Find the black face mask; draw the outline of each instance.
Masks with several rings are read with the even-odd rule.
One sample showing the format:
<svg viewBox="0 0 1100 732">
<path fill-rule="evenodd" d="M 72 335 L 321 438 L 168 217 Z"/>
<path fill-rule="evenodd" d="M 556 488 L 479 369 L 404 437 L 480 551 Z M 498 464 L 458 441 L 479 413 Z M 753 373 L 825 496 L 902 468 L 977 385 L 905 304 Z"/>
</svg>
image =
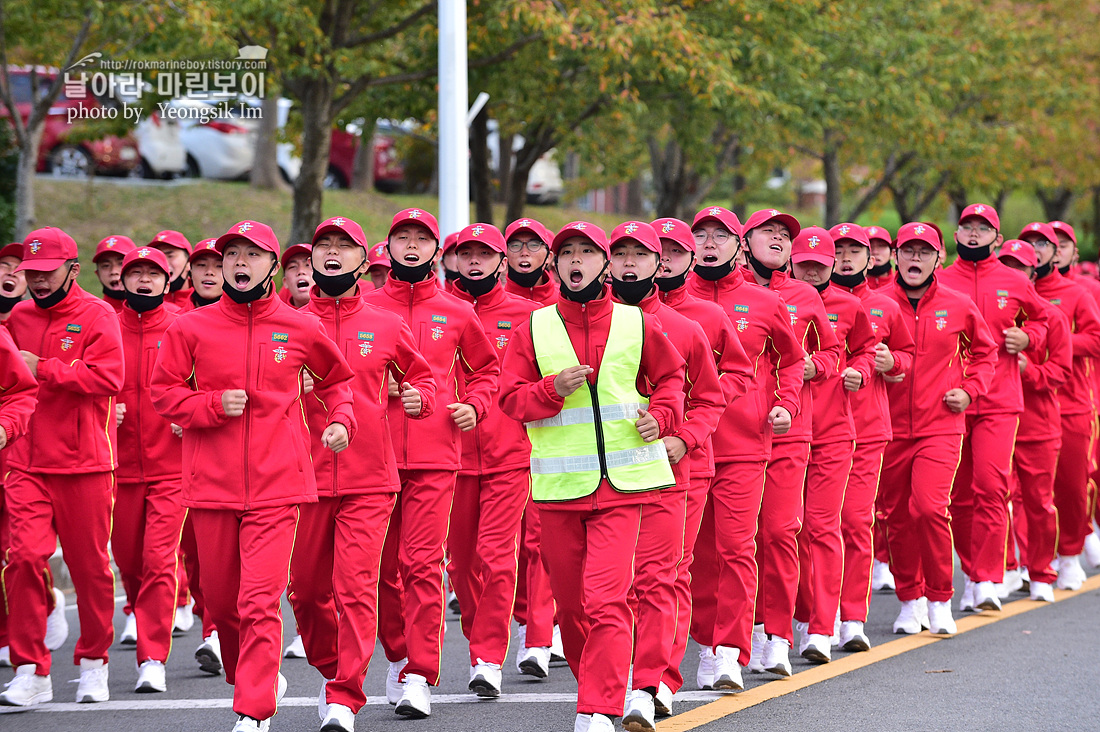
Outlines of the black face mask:
<svg viewBox="0 0 1100 732">
<path fill-rule="evenodd" d="M 866 275 L 869 276 L 878 278 L 888 275 L 892 269 L 892 264 L 888 261 L 882 264 L 877 264 L 866 271 Z"/>
<path fill-rule="evenodd" d="M 834 272 L 830 278 L 832 282 L 842 287 L 849 288 L 854 288 L 864 283 L 869 270 L 865 270 L 854 274 L 842 274 Z"/>
<path fill-rule="evenodd" d="M 124 289 L 123 295 L 129 307 L 139 313 L 143 313 L 155 309 L 163 304 L 164 294 L 154 295 L 149 295 L 134 293 Z"/>
<path fill-rule="evenodd" d="M 820 293 L 824 292 L 830 285 L 830 281 L 826 280 L 825 282 L 818 284 L 812 286 Z"/>
<path fill-rule="evenodd" d="M 786 271 L 786 266 L 776 269 L 772 269 L 767 267 L 757 259 L 753 255 L 750 248 L 746 245 L 745 249 L 748 262 L 757 275 L 765 279 L 770 281 L 776 271 Z"/>
<path fill-rule="evenodd" d="M 248 304 L 262 298 L 268 294 L 272 278 L 279 265 L 277 258 L 273 263 L 269 272 L 261 282 L 253 287 L 245 291 L 239 291 L 223 278 L 223 283 L 222 288 L 224 293 L 237 304 Z"/>
<path fill-rule="evenodd" d="M 1071 269 L 1071 265 L 1067 265 L 1063 267 L 1058 267 L 1058 271 L 1064 276 L 1068 276 Z"/>
<path fill-rule="evenodd" d="M 570 290 L 562 279 L 559 289 L 561 296 L 570 301 L 582 304 L 592 301 L 602 294 L 604 287 L 603 277 L 610 263 L 606 261 L 604 267 L 590 283 L 581 290 L 576 292 Z"/>
<path fill-rule="evenodd" d="M 425 280 L 431 272 L 435 251 L 438 251 L 438 242 L 436 249 L 431 256 L 427 257 L 425 261 L 418 265 L 413 266 L 409 266 L 398 260 L 390 255 L 391 261 L 391 274 L 394 279 L 411 284 Z M 388 244 L 387 246 L 387 252 L 389 252 Z"/>
<path fill-rule="evenodd" d="M 536 286 L 542 278 L 545 272 L 544 268 L 539 268 L 530 272 L 522 272 L 513 268 L 509 264 L 507 275 L 509 280 L 524 288 L 532 288 Z"/>
<path fill-rule="evenodd" d="M 977 262 L 985 260 L 991 255 L 993 243 L 985 246 L 971 247 L 961 244 L 956 239 L 957 247 L 957 253 L 960 259 L 971 262 Z"/>
<path fill-rule="evenodd" d="M 623 302 L 630 305 L 635 305 L 641 302 L 653 289 L 656 274 L 648 278 L 634 281 L 626 281 L 617 279 L 613 277 L 611 280 L 611 285 L 612 289 L 618 298 Z"/>
<path fill-rule="evenodd" d="M 117 300 L 126 300 L 126 294 L 124 290 L 120 289 L 110 289 L 104 286 L 103 289 L 103 294 L 105 298 Z"/>
<path fill-rule="evenodd" d="M 173 293 L 179 291 L 183 289 L 186 283 L 186 276 L 182 274 L 178 277 L 173 279 L 170 284 L 169 288 L 169 292 Z"/>
<path fill-rule="evenodd" d="M 916 291 L 929 286 L 933 281 L 935 277 L 935 270 L 923 282 L 914 286 L 910 286 L 905 282 L 900 273 L 897 276 L 897 281 L 902 288 L 908 292 Z"/>
<path fill-rule="evenodd" d="M 729 275 L 733 270 L 733 259 L 728 262 L 714 266 L 697 266 L 694 270 L 695 274 L 707 281 L 715 282 L 720 280 Z"/>
<path fill-rule="evenodd" d="M 357 273 L 366 261 L 366 255 L 363 260 L 351 271 L 335 275 L 325 274 L 321 269 L 313 268 L 313 280 L 320 290 L 330 297 L 336 298 L 353 289 L 359 278 Z"/>
<path fill-rule="evenodd" d="M 1035 268 L 1035 279 L 1038 280 L 1047 277 L 1053 270 L 1053 265 L 1051 261 L 1046 263 Z"/>
<path fill-rule="evenodd" d="M 70 291 L 75 280 L 68 281 L 68 287 L 60 287 L 48 296 L 41 298 L 35 297 L 32 291 L 31 296 L 37 306 L 43 309 L 48 309 L 63 301 Z M 72 272 L 74 265 L 70 265 L 66 275 L 66 280 Z"/>
<path fill-rule="evenodd" d="M 459 274 L 457 278 L 466 292 L 476 299 L 484 296 L 498 286 L 499 282 L 499 274 L 494 274 L 478 279 L 472 279 Z"/>
<path fill-rule="evenodd" d="M 207 299 L 198 295 L 197 291 L 191 293 L 190 298 L 195 307 L 199 308 L 211 305 L 217 302 L 217 299 Z"/>
<path fill-rule="evenodd" d="M 10 312 L 18 302 L 22 301 L 23 297 L 18 297 L 0 296 L 0 314 L 6 314 Z"/>
<path fill-rule="evenodd" d="M 457 270 L 452 270 L 444 268 L 444 277 L 446 281 L 454 281 L 460 279 L 460 275 Z"/>
<path fill-rule="evenodd" d="M 684 286 L 686 282 L 686 278 L 689 270 L 686 270 L 679 275 L 672 276 L 664 278 L 660 278 L 656 280 L 656 285 L 661 292 L 671 292 Z"/>
</svg>

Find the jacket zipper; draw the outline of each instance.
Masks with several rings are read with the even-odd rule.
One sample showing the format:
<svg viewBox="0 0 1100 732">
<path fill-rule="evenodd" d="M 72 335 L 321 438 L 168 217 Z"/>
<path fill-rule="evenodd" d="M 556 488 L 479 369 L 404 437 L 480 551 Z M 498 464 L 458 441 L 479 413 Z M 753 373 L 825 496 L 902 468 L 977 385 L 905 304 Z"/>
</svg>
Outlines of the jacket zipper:
<svg viewBox="0 0 1100 732">
<path fill-rule="evenodd" d="M 479 475 L 482 471 L 483 467 L 481 438 L 481 425 L 480 423 L 475 426 L 474 432 L 475 448 Z M 478 303 L 477 298 L 474 298 L 472 303 L 475 309 L 475 312 L 477 312 Z M 461 466 L 461 455 L 460 457 L 460 468 Z"/>
<path fill-rule="evenodd" d="M 598 378 L 598 369 L 594 374 L 594 382 L 589 382 L 586 377 L 585 383 L 589 390 L 593 408 L 594 424 L 598 458 L 600 466 L 600 484 L 605 478 L 611 486 L 606 461 L 605 442 L 600 414 L 600 408 L 597 390 Z M 584 351 L 587 358 L 592 355 L 590 340 L 590 320 L 586 303 L 581 306 L 585 348 Z M 593 509 L 598 509 L 599 482 L 596 489 L 592 494 L 592 503 Z M 595 360 L 588 358 L 589 361 Z"/>
<path fill-rule="evenodd" d="M 403 449 L 403 462 L 407 469 L 409 458 L 409 417 L 402 411 Z M 408 317 L 406 322 L 410 324 L 410 328 L 413 321 L 414 300 L 415 290 L 414 283 L 410 283 L 409 308 Z M 400 391 L 400 383 L 399 385 L 399 393 Z"/>
<path fill-rule="evenodd" d="M 141 412 L 143 411 L 140 407 L 142 399 L 143 387 L 142 379 L 144 374 L 143 361 L 145 338 L 143 318 L 143 313 L 138 313 L 139 338 L 138 347 L 137 399 L 138 403 L 135 407 L 137 415 L 137 434 L 140 440 L 144 432 L 141 425 Z M 139 448 L 138 453 L 140 477 L 143 482 L 145 481 L 144 458 L 144 449 Z"/>
<path fill-rule="evenodd" d="M 252 410 L 246 402 L 246 409 L 244 457 L 245 510 L 251 510 L 250 502 L 251 498 L 249 474 L 250 458 L 250 439 Z M 246 396 L 252 393 L 252 362 L 251 354 L 254 346 L 253 339 L 253 312 L 252 303 L 248 303 L 248 320 L 246 346 Z"/>
<path fill-rule="evenodd" d="M 342 346 L 344 342 L 342 336 L 342 322 L 340 310 L 340 300 L 338 297 L 335 301 L 335 321 L 336 343 Z M 335 498 L 338 492 L 337 490 L 338 482 L 338 455 L 333 452 L 332 459 L 333 468 L 332 473 L 332 494 Z"/>
</svg>

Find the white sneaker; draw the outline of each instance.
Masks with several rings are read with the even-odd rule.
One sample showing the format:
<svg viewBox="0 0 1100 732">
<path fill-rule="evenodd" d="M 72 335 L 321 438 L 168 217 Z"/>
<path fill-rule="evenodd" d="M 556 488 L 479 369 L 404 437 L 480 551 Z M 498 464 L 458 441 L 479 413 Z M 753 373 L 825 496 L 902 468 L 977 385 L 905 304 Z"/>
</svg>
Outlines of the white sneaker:
<svg viewBox="0 0 1100 732">
<path fill-rule="evenodd" d="M 739 663 L 740 649 L 733 647 L 719 646 L 715 651 L 714 674 L 714 680 L 712 686 L 715 690 L 738 691 L 744 688 L 741 669 Z"/>
<path fill-rule="evenodd" d="M 930 628 L 930 624 L 928 614 L 928 598 L 923 596 L 917 600 L 917 616 L 922 629 L 927 630 Z"/>
<path fill-rule="evenodd" d="M 417 674 L 406 674 L 403 686 L 403 692 L 400 699 L 397 703 L 395 710 L 396 714 L 412 719 L 422 719 L 430 716 L 431 710 L 430 704 L 431 692 L 424 676 Z"/>
<path fill-rule="evenodd" d="M 995 584 L 995 591 L 999 599 L 1006 600 L 1014 593 L 1022 589 L 1024 584 L 1023 578 L 1019 569 L 1005 571 L 1003 581 Z"/>
<path fill-rule="evenodd" d="M 517 656 L 517 666 L 521 674 L 528 675 L 538 678 L 543 679 L 548 677 L 551 652 L 550 647 L 541 647 L 521 648 Z"/>
<path fill-rule="evenodd" d="M 329 705 L 327 714 L 322 722 L 321 732 L 353 732 L 355 714 L 346 706 L 338 703 L 334 703 Z"/>
<path fill-rule="evenodd" d="M 715 664 L 715 655 L 711 648 L 707 647 L 702 647 L 699 652 L 699 663 L 697 671 L 697 685 L 700 690 L 709 690 L 713 688 Z"/>
<path fill-rule="evenodd" d="M 0 667 L 11 667 L 10 652 L 10 646 L 4 646 L 0 648 Z"/>
<path fill-rule="evenodd" d="M 810 634 L 807 641 L 806 648 L 801 652 L 802 657 L 814 664 L 822 664 L 830 662 L 831 658 L 831 650 L 830 637 L 822 634 Z"/>
<path fill-rule="evenodd" d="M 1087 577 L 1081 565 L 1079 556 L 1066 556 L 1060 558 L 1057 582 L 1057 588 L 1064 590 L 1076 590 L 1080 589 Z"/>
<path fill-rule="evenodd" d="M 932 634 L 943 635 L 953 635 L 957 633 L 957 626 L 952 616 L 950 602 L 951 601 L 933 601 L 928 604 L 928 613 L 930 625 L 929 629 Z"/>
<path fill-rule="evenodd" d="M 284 658 L 306 659 L 306 654 L 301 635 L 298 633 L 286 648 L 283 654 Z"/>
<path fill-rule="evenodd" d="M 864 631 L 864 623 L 859 621 L 844 621 L 841 626 L 840 633 L 840 647 L 847 652 L 862 652 L 869 651 L 870 647 L 869 640 Z"/>
<path fill-rule="evenodd" d="M 259 732 L 261 728 L 261 721 L 253 718 L 241 715 L 238 719 L 231 732 Z"/>
<path fill-rule="evenodd" d="M 577 714 L 574 726 L 574 732 L 587 732 L 591 723 L 591 719 L 592 715 L 588 714 Z"/>
<path fill-rule="evenodd" d="M 222 670 L 222 666 L 220 641 L 217 630 L 211 632 L 211 635 L 204 639 L 203 643 L 198 647 L 195 653 L 195 658 L 199 665 L 201 671 L 211 675 L 219 675 Z"/>
<path fill-rule="evenodd" d="M 137 623 L 135 614 L 132 613 L 126 617 L 124 629 L 119 639 L 120 645 L 127 646 L 136 646 L 137 642 Z"/>
<path fill-rule="evenodd" d="M 918 600 L 902 601 L 901 609 L 893 625 L 893 632 L 896 634 L 916 634 L 921 632 L 922 628 L 919 616 Z"/>
<path fill-rule="evenodd" d="M 662 681 L 658 687 L 656 696 L 654 698 L 654 708 L 656 717 L 667 717 L 672 715 L 673 693 L 669 687 Z"/>
<path fill-rule="evenodd" d="M 55 600 L 55 608 L 47 617 L 45 644 L 48 650 L 53 651 L 60 649 L 67 640 L 69 633 L 69 624 L 66 617 L 66 599 L 64 593 L 56 587 L 51 589 Z"/>
<path fill-rule="evenodd" d="M 655 710 L 654 697 L 644 690 L 633 690 L 628 693 L 622 727 L 630 732 L 653 732 L 655 728 Z"/>
<path fill-rule="evenodd" d="M 790 643 L 784 638 L 772 636 L 768 638 L 764 647 L 763 658 L 763 666 L 766 671 L 781 676 L 790 677 L 792 671 L 789 659 Z"/>
<path fill-rule="evenodd" d="M 408 659 L 404 658 L 396 662 L 390 662 L 387 675 L 386 686 L 386 692 L 387 700 L 391 705 L 395 705 L 400 701 L 404 691 L 404 687 L 400 679 L 401 672 L 408 663 Z"/>
<path fill-rule="evenodd" d="M 1022 583 L 1021 592 L 1028 592 L 1030 589 L 1030 582 L 1029 569 L 1026 567 L 1021 567 L 1019 570 Z"/>
<path fill-rule="evenodd" d="M 184 606 L 176 608 L 174 617 L 173 630 L 173 635 L 179 635 L 187 632 L 194 626 L 194 617 L 193 612 L 194 600 L 192 599 Z"/>
<path fill-rule="evenodd" d="M 556 663 L 565 663 L 567 660 L 565 656 L 561 634 L 559 625 L 555 625 L 553 630 L 552 641 L 550 648 L 551 652 L 550 661 Z"/>
<path fill-rule="evenodd" d="M 895 581 L 889 566 L 887 563 L 881 562 L 876 559 L 873 563 L 871 584 L 873 591 L 895 590 Z"/>
<path fill-rule="evenodd" d="M 807 647 L 809 638 L 808 623 L 804 622 L 796 621 L 794 627 L 798 638 L 800 655 Z"/>
<path fill-rule="evenodd" d="M 1050 603 L 1054 602 L 1053 586 L 1049 583 L 1037 582 L 1032 582 L 1030 588 L 1030 599 L 1036 601 L 1041 601 Z"/>
<path fill-rule="evenodd" d="M 965 579 L 964 584 L 964 588 L 960 596 L 959 607 L 959 612 L 973 612 L 976 610 L 974 596 L 976 585 L 972 580 Z"/>
<path fill-rule="evenodd" d="M 108 673 L 108 665 L 101 659 L 80 659 L 80 666 L 81 671 L 76 696 L 76 703 L 105 702 L 109 700 Z"/>
<path fill-rule="evenodd" d="M 328 715 L 330 705 L 327 700 L 327 683 L 331 680 L 323 678 L 322 683 L 318 697 L 318 712 L 319 718 L 323 721 Z"/>
<path fill-rule="evenodd" d="M 284 696 L 288 687 L 288 682 L 283 674 L 278 673 L 277 680 L 276 708 Z M 258 720 L 256 729 L 260 732 L 267 732 L 270 728 L 272 717 L 262 720 Z M 251 719 L 246 717 L 243 719 Z"/>
<path fill-rule="evenodd" d="M 52 684 L 50 675 L 38 676 L 34 673 L 38 667 L 34 664 L 26 664 L 18 667 L 14 678 L 6 684 L 6 689 L 0 696 L 0 705 L 7 706 L 29 707 L 53 700 Z"/>
<path fill-rule="evenodd" d="M 830 645 L 834 647 L 839 646 L 839 637 L 841 622 L 839 606 L 834 621 L 833 633 L 830 637 Z"/>
<path fill-rule="evenodd" d="M 614 724 L 610 718 L 602 714 L 592 714 L 589 724 L 587 728 L 587 732 L 615 732 Z"/>
<path fill-rule="evenodd" d="M 136 693 L 166 692 L 166 687 L 165 668 L 163 662 L 150 659 L 142 662 L 138 668 L 138 679 L 135 688 Z"/>
<path fill-rule="evenodd" d="M 747 670 L 752 673 L 760 673 L 764 671 L 763 660 L 763 652 L 764 646 L 767 641 L 767 635 L 762 624 L 754 625 L 751 640 L 751 645 L 750 658 Z"/>
<path fill-rule="evenodd" d="M 501 665 L 484 661 L 478 657 L 476 664 L 472 666 L 468 688 L 481 698 L 496 698 L 500 696 L 502 679 Z"/>
<path fill-rule="evenodd" d="M 1001 603 L 995 588 L 995 584 L 991 581 L 983 581 L 975 584 L 974 593 L 975 609 L 991 611 L 1001 611 Z"/>
<path fill-rule="evenodd" d="M 1086 537 L 1084 545 L 1084 556 L 1088 564 L 1093 568 L 1100 567 L 1100 536 L 1094 531 Z"/>
</svg>

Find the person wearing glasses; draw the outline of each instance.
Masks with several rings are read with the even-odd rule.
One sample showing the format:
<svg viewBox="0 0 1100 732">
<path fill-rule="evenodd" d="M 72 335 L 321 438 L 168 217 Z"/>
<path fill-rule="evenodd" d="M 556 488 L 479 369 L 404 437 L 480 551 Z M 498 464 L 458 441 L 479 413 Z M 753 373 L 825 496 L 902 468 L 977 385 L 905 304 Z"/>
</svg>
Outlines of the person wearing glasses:
<svg viewBox="0 0 1100 732">
<path fill-rule="evenodd" d="M 955 236 L 958 258 L 938 275 L 943 286 L 968 296 L 977 306 L 998 343 L 996 373 L 988 394 L 976 401 L 967 413 L 963 454 L 952 495 L 953 536 L 967 582 L 960 603 L 960 610 L 1000 610 L 1000 602 L 995 585 L 1003 582 L 1006 563 L 1009 482 L 1012 452 L 1023 401 L 1018 355 L 1030 345 L 1042 349 L 1045 338 L 1048 317 L 1038 294 L 1026 276 L 1002 264 L 991 252 L 1001 241 L 999 217 L 994 207 L 981 203 L 968 205 L 961 214 Z"/>
<path fill-rule="evenodd" d="M 1058 245 L 1058 236 L 1054 228 L 1043 222 L 1033 222 L 1024 227 L 1019 238 L 1033 245 L 1039 264 L 1035 271 L 1035 288 L 1042 298 L 1057 306 L 1070 322 L 1072 334 L 1072 373 L 1067 383 L 1060 387 L 1057 394 L 1061 413 L 1061 445 L 1054 482 L 1054 498 L 1058 511 L 1057 582 L 1059 589 L 1079 589 L 1086 577 L 1080 562 L 1085 540 L 1092 530 L 1089 472 L 1095 434 L 1093 427 L 1095 420 L 1091 380 L 1096 358 L 1100 356 L 1100 310 L 1091 296 L 1082 286 L 1062 275 L 1053 264 Z"/>
<path fill-rule="evenodd" d="M 550 244 L 554 236 L 543 224 L 533 219 L 524 218 L 513 222 L 506 228 L 505 235 L 507 246 L 507 279 L 505 284 L 508 292 L 522 296 L 545 305 L 556 304 L 558 297 L 558 286 L 551 274 Z"/>
<path fill-rule="evenodd" d="M 915 343 L 913 366 L 905 377 L 887 377 L 893 438 L 885 450 L 880 485 L 880 495 L 888 526 L 887 539 L 901 610 L 892 627 L 895 633 L 914 634 L 929 626 L 933 633 L 952 634 L 957 631 L 949 603 L 953 595 L 952 533 L 953 521 L 951 498 L 952 483 L 960 462 L 967 406 L 987 392 L 994 375 L 998 347 L 973 300 L 942 285 L 937 269 L 943 242 L 936 227 L 917 221 L 902 226 L 898 233 L 896 256 L 898 274 L 894 287 L 880 291 L 896 301 Z"/>
</svg>

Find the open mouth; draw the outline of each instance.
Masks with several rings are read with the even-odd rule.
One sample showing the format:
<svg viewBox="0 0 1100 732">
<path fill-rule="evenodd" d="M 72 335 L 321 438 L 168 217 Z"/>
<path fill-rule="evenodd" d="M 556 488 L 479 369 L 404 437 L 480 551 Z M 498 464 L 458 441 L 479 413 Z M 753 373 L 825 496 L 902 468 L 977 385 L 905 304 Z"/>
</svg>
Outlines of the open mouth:
<svg viewBox="0 0 1100 732">
<path fill-rule="evenodd" d="M 220 285 L 216 280 L 212 279 L 203 279 L 199 282 L 203 287 L 212 289 L 216 288 Z"/>
<path fill-rule="evenodd" d="M 914 275 L 918 276 L 922 274 L 921 268 L 916 266 L 910 266 L 907 271 L 910 275 Z"/>
<path fill-rule="evenodd" d="M 152 295 L 152 288 L 147 286 L 140 286 L 136 290 L 137 294 L 144 295 Z"/>
<path fill-rule="evenodd" d="M 671 276 L 671 268 L 665 265 L 660 265 L 658 272 L 658 278 L 663 278 Z"/>
<path fill-rule="evenodd" d="M 840 267 L 840 272 L 843 274 L 850 274 L 854 272 L 854 267 L 849 264 L 842 264 Z"/>
<path fill-rule="evenodd" d="M 331 274 L 338 273 L 341 268 L 340 260 L 334 259 L 327 259 L 324 263 L 324 268 L 325 272 Z"/>
<path fill-rule="evenodd" d="M 702 262 L 706 265 L 715 265 L 718 263 L 718 259 L 717 255 L 708 253 L 703 255 Z"/>
<path fill-rule="evenodd" d="M 239 289 L 245 289 L 252 279 L 249 274 L 243 272 L 239 272 L 234 275 L 234 284 Z"/>
<path fill-rule="evenodd" d="M 11 281 L 4 281 L 0 286 L 0 288 L 4 293 L 9 294 L 15 291 L 16 286 L 15 282 Z"/>
<path fill-rule="evenodd" d="M 480 279 L 483 275 L 483 271 L 479 269 L 471 269 L 467 275 L 469 279 Z"/>
<path fill-rule="evenodd" d="M 296 283 L 296 288 L 300 290 L 305 290 L 309 288 L 310 284 L 308 280 L 304 279 L 299 279 Z"/>
<path fill-rule="evenodd" d="M 33 294 L 38 298 L 44 298 L 52 294 L 52 290 L 48 287 L 34 287 L 33 290 Z"/>
<path fill-rule="evenodd" d="M 420 258 L 418 254 L 410 253 L 404 256 L 404 261 L 410 265 L 414 265 L 419 264 Z"/>
<path fill-rule="evenodd" d="M 578 269 L 573 269 L 569 271 L 569 280 L 571 285 L 580 285 L 582 282 L 584 277 L 583 273 Z"/>
<path fill-rule="evenodd" d="M 636 273 L 631 271 L 626 271 L 628 272 L 624 272 L 621 279 L 625 282 L 634 282 L 638 280 L 638 277 Z"/>
<path fill-rule="evenodd" d="M 121 289 L 121 279 L 110 279 L 108 282 L 108 288 L 114 290 Z"/>
<path fill-rule="evenodd" d="M 769 247 L 770 250 L 775 252 L 782 253 L 783 251 L 783 247 L 779 244 L 771 244 Z"/>
<path fill-rule="evenodd" d="M 528 261 L 520 261 L 515 265 L 515 269 L 524 272 L 530 271 L 533 267 L 532 263 Z"/>
</svg>

